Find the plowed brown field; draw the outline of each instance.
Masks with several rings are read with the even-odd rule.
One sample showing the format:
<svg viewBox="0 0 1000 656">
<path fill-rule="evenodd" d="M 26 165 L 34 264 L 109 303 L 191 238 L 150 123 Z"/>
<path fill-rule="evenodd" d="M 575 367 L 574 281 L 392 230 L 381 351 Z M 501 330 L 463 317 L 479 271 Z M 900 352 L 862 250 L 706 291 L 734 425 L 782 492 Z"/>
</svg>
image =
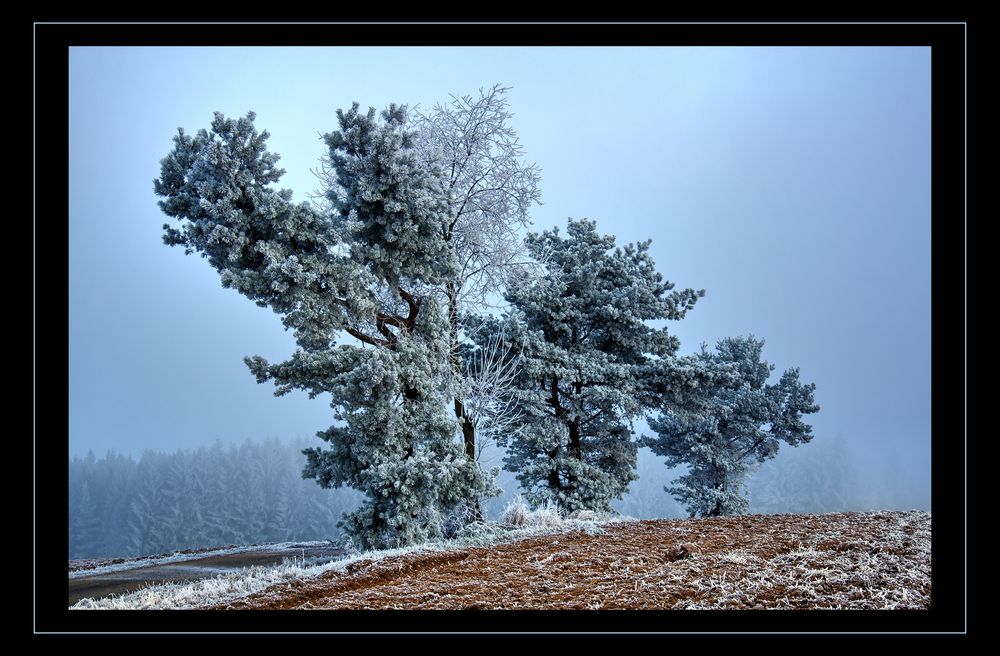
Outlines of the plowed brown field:
<svg viewBox="0 0 1000 656">
<path fill-rule="evenodd" d="M 603 524 L 602 534 L 565 533 L 491 546 L 357 562 L 342 571 L 277 586 L 219 608 L 242 609 L 675 609 L 679 608 L 920 609 L 930 607 L 930 514 L 913 511 L 816 515 L 759 515 L 704 519 L 657 520 Z"/>
</svg>

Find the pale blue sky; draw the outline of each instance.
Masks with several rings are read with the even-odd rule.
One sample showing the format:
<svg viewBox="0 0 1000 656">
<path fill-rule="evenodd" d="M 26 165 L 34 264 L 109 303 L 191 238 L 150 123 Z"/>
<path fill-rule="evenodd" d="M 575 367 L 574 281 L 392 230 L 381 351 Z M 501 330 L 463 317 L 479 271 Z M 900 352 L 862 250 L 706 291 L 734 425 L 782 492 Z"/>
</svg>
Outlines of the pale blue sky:
<svg viewBox="0 0 1000 656">
<path fill-rule="evenodd" d="M 821 412 L 811 417 L 818 439 L 840 434 L 867 464 L 930 488 L 930 50 L 926 48 L 360 48 L 72 48 L 70 54 L 70 453 L 190 448 L 216 440 L 311 435 L 332 423 L 328 404 L 296 393 L 276 400 L 269 385 L 257 385 L 241 360 L 247 354 L 282 360 L 295 346 L 276 316 L 222 286 L 207 262 L 161 244 L 163 216 L 151 187 L 178 125 L 190 131 L 207 126 L 215 110 L 236 116 L 252 109 L 287 171 L 281 182 L 301 200 L 317 186 L 310 172 L 324 148 L 318 135 L 336 128 L 335 110 L 356 101 L 379 108 L 393 102 L 424 106 L 498 82 L 514 87 L 508 96 L 527 157 L 541 165 L 543 204 L 532 213 L 536 230 L 565 224 L 566 217 L 588 217 L 624 242 L 653 238 L 652 252 L 662 273 L 680 287 L 706 288 L 707 294 L 685 320 L 671 324 L 687 353 L 724 336 L 752 333 L 767 340 L 765 356 L 779 367 L 800 366 L 804 380 L 816 382 Z"/>
</svg>

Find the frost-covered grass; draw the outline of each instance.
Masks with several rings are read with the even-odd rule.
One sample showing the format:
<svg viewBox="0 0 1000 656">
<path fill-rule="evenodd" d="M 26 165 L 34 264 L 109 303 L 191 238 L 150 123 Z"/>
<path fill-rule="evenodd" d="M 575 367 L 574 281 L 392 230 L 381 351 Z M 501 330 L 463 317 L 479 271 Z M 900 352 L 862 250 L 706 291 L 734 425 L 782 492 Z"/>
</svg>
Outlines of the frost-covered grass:
<svg viewBox="0 0 1000 656">
<path fill-rule="evenodd" d="M 602 525 L 612 523 L 637 520 L 628 517 L 584 511 L 567 516 L 561 513 L 554 505 L 550 504 L 533 509 L 529 508 L 520 496 L 507 505 L 497 522 L 474 522 L 463 528 L 453 540 L 443 542 L 448 548 L 485 546 L 538 536 L 570 532 L 583 532 L 593 536 L 603 532 Z"/>
<path fill-rule="evenodd" d="M 518 501 L 507 507 L 500 522 L 469 524 L 450 540 L 407 548 L 354 554 L 331 563 L 289 562 L 277 567 L 257 567 L 194 583 L 161 585 L 114 598 L 80 601 L 74 608 L 141 609 L 218 607 L 249 609 L 411 609 L 415 608 L 550 609 L 589 608 L 622 609 L 920 609 L 929 607 L 931 516 L 924 512 L 837 513 L 826 515 L 760 515 L 702 519 L 653 520 L 637 523 L 589 516 L 562 517 L 551 508 L 530 510 Z"/>
<path fill-rule="evenodd" d="M 488 547 L 406 557 L 368 564 L 338 575 L 275 588 L 222 607 L 238 609 L 567 609 L 918 609 L 930 607 L 930 514 L 916 511 L 817 515 L 761 515 L 702 519 L 656 520 L 602 526 L 600 535 L 577 531 Z"/>
<path fill-rule="evenodd" d="M 519 496 L 509 503 L 501 514 L 498 522 L 499 526 L 509 529 L 533 528 L 542 529 L 551 529 L 556 531 L 567 530 L 587 529 L 604 523 L 622 521 L 635 521 L 631 518 L 612 514 L 602 514 L 587 510 L 580 511 L 570 515 L 562 514 L 552 502 L 532 510 L 520 496 Z"/>
<path fill-rule="evenodd" d="M 453 539 L 402 548 L 369 551 L 352 554 L 333 561 L 312 565 L 297 561 L 287 561 L 280 565 L 251 567 L 192 582 L 157 584 L 132 592 L 96 600 L 86 598 L 69 607 L 73 610 L 99 609 L 106 610 L 190 609 L 231 602 L 274 586 L 314 578 L 329 572 L 342 572 L 354 564 L 416 554 L 443 552 L 469 547 L 482 547 L 546 535 L 575 532 L 597 535 L 603 531 L 600 525 L 612 522 L 635 521 L 628 518 L 584 512 L 565 518 L 551 505 L 532 510 L 519 498 L 507 506 L 499 522 L 476 522 L 463 527 Z M 255 550 L 261 547 L 244 547 L 236 549 L 189 555 L 179 554 L 156 561 L 162 563 Z M 274 549 L 305 543 L 289 543 L 285 545 L 270 545 Z M 81 571 L 77 576 L 95 574 L 98 570 Z M 148 561 L 139 567 L 155 563 Z"/>
<path fill-rule="evenodd" d="M 168 583 L 153 585 L 137 591 L 96 600 L 85 598 L 71 606 L 71 610 L 89 609 L 114 610 L 189 609 L 231 601 L 263 590 L 273 585 L 311 578 L 333 571 L 340 571 L 357 562 L 378 560 L 423 551 L 438 551 L 437 545 L 365 552 L 318 565 L 304 566 L 301 561 L 291 559 L 279 565 L 269 566 L 253 566 L 188 583 Z"/>
<path fill-rule="evenodd" d="M 853 520 L 843 521 L 844 514 L 818 515 L 807 537 L 794 548 L 763 558 L 743 550 L 732 551 L 719 557 L 709 554 L 697 554 L 685 564 L 708 575 L 688 579 L 685 572 L 671 572 L 664 578 L 671 584 L 688 587 L 688 596 L 672 608 L 695 609 L 765 608 L 795 608 L 828 609 L 870 608 L 886 610 L 924 608 L 929 601 L 930 577 L 930 515 L 913 511 L 856 513 Z M 878 529 L 878 539 L 845 538 L 845 533 L 863 522 Z M 822 522 L 826 517 L 839 520 L 828 524 Z"/>
<path fill-rule="evenodd" d="M 323 541 L 311 542 L 296 541 L 263 545 L 233 547 L 191 552 L 186 553 L 179 551 L 163 556 L 133 558 L 117 563 L 112 563 L 84 569 L 77 569 L 69 572 L 68 578 L 72 579 L 148 567 L 158 565 L 169 564 L 212 557 L 250 552 L 282 551 L 302 547 L 325 546 L 329 543 Z"/>
</svg>

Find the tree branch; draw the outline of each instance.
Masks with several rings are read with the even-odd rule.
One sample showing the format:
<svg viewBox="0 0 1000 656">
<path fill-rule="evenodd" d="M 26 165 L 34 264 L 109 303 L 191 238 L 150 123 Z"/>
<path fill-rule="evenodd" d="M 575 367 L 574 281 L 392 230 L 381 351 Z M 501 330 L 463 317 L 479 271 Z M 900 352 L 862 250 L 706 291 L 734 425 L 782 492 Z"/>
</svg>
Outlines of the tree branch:
<svg viewBox="0 0 1000 656">
<path fill-rule="evenodd" d="M 349 326 L 344 328 L 346 332 L 361 341 L 368 344 L 376 346 L 390 346 L 393 344 L 388 341 L 372 337 Z"/>
</svg>

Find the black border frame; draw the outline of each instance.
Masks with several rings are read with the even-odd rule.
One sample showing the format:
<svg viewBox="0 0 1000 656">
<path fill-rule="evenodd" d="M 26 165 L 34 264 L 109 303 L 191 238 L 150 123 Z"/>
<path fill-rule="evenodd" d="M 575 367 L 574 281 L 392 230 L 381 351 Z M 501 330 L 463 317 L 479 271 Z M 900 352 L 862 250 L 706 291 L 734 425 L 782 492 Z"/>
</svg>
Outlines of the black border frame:
<svg viewBox="0 0 1000 656">
<path fill-rule="evenodd" d="M 33 224 L 34 412 L 34 632 L 329 632 L 416 633 L 515 632 L 878 633 L 964 633 L 966 629 L 966 443 L 964 420 L 960 440 L 953 417 L 966 415 L 965 251 L 966 245 L 966 23 L 515 23 L 353 24 L 349 26 L 311 23 L 40 23 L 34 23 L 34 220 Z M 628 45 L 929 46 L 932 55 L 932 298 L 954 310 L 956 290 L 962 290 L 963 322 L 957 322 L 953 313 L 932 312 L 932 454 L 933 580 L 932 609 L 925 611 L 716 611 L 697 613 L 678 611 L 336 611 L 319 613 L 194 611 L 69 612 L 64 605 L 68 483 L 61 469 L 42 464 L 42 449 L 68 455 L 68 367 L 68 187 L 64 184 L 68 175 L 68 47 L 89 45 L 140 46 L 505 45 L 511 46 Z"/>
</svg>

